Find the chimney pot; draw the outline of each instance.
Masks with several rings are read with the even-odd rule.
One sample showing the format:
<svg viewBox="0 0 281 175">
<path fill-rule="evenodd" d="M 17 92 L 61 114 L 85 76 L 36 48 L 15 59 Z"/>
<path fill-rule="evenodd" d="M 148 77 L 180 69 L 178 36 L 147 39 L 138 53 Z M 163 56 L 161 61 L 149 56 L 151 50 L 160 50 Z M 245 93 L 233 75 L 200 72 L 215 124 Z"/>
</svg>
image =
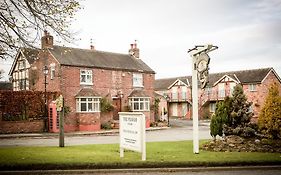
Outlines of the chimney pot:
<svg viewBox="0 0 281 175">
<path fill-rule="evenodd" d="M 95 50 L 95 46 L 94 45 L 90 45 L 90 48 L 91 50 Z"/>
</svg>

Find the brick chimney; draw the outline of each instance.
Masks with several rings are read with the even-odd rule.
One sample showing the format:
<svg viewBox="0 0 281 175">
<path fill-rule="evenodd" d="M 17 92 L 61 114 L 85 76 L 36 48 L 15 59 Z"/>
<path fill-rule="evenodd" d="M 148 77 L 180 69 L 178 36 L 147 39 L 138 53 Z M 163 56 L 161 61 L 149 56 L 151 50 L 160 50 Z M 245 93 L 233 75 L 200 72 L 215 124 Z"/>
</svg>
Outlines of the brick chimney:
<svg viewBox="0 0 281 175">
<path fill-rule="evenodd" d="M 53 36 L 51 36 L 45 29 L 44 34 L 44 35 L 41 39 L 41 47 L 42 49 L 47 48 L 53 48 Z"/>
<path fill-rule="evenodd" d="M 134 57 L 137 58 L 139 58 L 139 48 L 137 48 L 137 46 L 136 41 L 134 44 L 130 44 L 131 48 L 129 50 L 129 54 Z"/>
</svg>

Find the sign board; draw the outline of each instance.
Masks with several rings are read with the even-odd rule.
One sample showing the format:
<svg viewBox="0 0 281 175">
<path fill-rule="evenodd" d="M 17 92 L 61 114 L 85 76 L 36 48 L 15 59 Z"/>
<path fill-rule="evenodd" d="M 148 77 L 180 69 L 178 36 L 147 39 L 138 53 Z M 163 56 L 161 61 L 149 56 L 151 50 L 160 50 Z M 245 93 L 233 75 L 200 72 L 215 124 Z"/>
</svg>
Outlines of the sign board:
<svg viewBox="0 0 281 175">
<path fill-rule="evenodd" d="M 63 97 L 61 94 L 56 100 L 56 107 L 57 111 L 62 111 L 63 105 Z"/>
<path fill-rule="evenodd" d="M 137 112 L 119 112 L 119 123 L 120 143 L 120 157 L 124 157 L 124 149 L 126 149 L 142 153 L 142 160 L 146 160 L 146 152 L 145 131 L 145 116 L 143 113 Z"/>
</svg>

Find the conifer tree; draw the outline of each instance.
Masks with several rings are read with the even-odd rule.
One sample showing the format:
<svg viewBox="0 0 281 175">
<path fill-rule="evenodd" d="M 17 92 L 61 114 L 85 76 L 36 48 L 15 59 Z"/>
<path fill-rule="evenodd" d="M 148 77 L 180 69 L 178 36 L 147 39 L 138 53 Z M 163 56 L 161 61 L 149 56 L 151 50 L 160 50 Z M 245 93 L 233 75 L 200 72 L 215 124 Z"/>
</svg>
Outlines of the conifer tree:
<svg viewBox="0 0 281 175">
<path fill-rule="evenodd" d="M 223 125 L 229 123 L 229 107 L 228 107 L 226 102 L 229 102 L 230 98 L 226 98 L 225 101 L 218 102 L 216 106 L 215 114 L 212 117 L 210 127 L 210 133 L 213 138 L 215 138 L 217 135 L 222 136 L 223 134 Z"/>
<path fill-rule="evenodd" d="M 211 132 L 210 133 L 212 137 L 216 137 L 216 135 L 222 136 L 223 134 L 228 135 L 233 135 L 231 134 L 247 137 L 254 135 L 255 131 L 252 127 L 251 129 L 250 121 L 253 114 L 249 110 L 251 103 L 247 102 L 247 99 L 243 91 L 243 90 L 242 86 L 238 85 L 234 88 L 234 90 L 232 96 L 233 97 L 227 97 L 222 101 L 218 103 L 217 104 L 216 110 L 213 116 L 212 117 L 210 127 Z"/>
<path fill-rule="evenodd" d="M 251 118 L 253 115 L 253 113 L 249 111 L 250 107 L 253 104 L 249 102 L 248 102 L 241 85 L 236 85 L 234 88 L 232 100 L 231 105 L 232 105 L 232 109 L 230 114 L 231 118 L 231 122 L 229 126 L 233 128 L 235 128 L 238 126 L 245 126 L 250 122 Z"/>
<path fill-rule="evenodd" d="M 278 85 L 275 83 L 269 87 L 268 95 L 266 99 L 263 107 L 260 113 L 258 120 L 258 125 L 261 132 L 266 135 L 270 138 L 274 139 L 281 138 L 281 97 L 279 92 Z"/>
</svg>

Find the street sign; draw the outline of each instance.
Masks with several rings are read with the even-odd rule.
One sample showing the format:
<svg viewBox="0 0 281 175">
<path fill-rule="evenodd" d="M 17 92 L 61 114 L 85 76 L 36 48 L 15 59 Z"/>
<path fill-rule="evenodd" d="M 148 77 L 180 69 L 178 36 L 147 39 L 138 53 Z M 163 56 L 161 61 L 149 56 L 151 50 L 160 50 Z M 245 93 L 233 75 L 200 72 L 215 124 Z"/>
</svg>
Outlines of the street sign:
<svg viewBox="0 0 281 175">
<path fill-rule="evenodd" d="M 61 94 L 56 100 L 56 110 L 58 111 L 62 111 L 63 105 L 63 97 Z"/>
<path fill-rule="evenodd" d="M 145 131 L 145 116 L 143 113 L 137 112 L 119 112 L 119 123 L 120 143 L 120 157 L 124 157 L 124 149 L 126 149 L 142 153 L 142 160 L 146 160 L 146 152 Z"/>
</svg>

